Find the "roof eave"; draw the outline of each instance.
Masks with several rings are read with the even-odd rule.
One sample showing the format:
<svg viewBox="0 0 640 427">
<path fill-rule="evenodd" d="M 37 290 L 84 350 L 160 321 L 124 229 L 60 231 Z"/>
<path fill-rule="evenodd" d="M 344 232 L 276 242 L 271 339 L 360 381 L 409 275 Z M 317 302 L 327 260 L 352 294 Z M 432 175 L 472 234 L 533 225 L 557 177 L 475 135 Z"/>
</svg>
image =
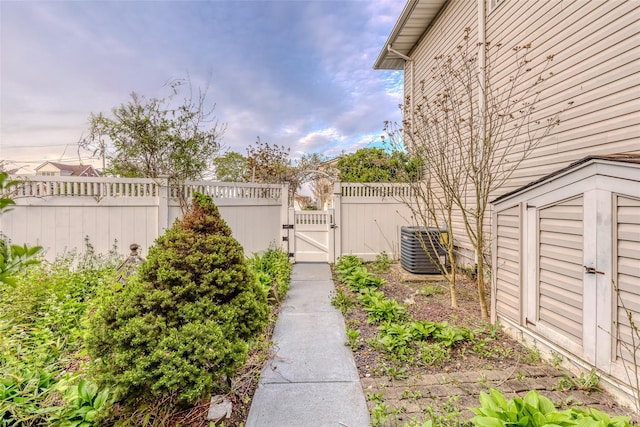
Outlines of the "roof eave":
<svg viewBox="0 0 640 427">
<path fill-rule="evenodd" d="M 405 59 L 392 52 L 388 48 L 390 47 L 404 55 L 408 55 L 421 38 L 422 35 L 431 24 L 442 8 L 448 0 L 408 0 L 387 40 L 381 50 L 373 66 L 377 70 L 400 70 L 404 69 Z M 421 30 L 419 34 L 413 34 L 409 36 L 410 42 L 401 46 L 396 46 L 396 42 L 400 36 L 406 37 L 410 31 L 407 27 L 407 23 L 414 18 L 420 25 Z M 414 17 L 414 13 L 419 5 L 422 12 L 425 15 L 418 18 Z"/>
</svg>

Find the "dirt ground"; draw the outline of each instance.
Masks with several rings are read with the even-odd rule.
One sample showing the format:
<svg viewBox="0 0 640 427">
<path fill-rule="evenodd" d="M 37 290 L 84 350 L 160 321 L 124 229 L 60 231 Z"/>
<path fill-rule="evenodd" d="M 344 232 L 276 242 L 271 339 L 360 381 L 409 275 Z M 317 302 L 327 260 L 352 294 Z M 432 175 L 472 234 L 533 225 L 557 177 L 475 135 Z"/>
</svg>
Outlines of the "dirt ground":
<svg viewBox="0 0 640 427">
<path fill-rule="evenodd" d="M 464 425 L 474 414 L 468 409 L 479 406 L 479 393 L 494 388 L 502 392 L 507 399 L 524 395 L 530 390 L 537 390 L 562 409 L 571 406 L 592 406 L 613 415 L 633 415 L 633 411 L 617 405 L 613 397 L 593 386 L 593 377 L 574 378 L 567 373 L 541 360 L 538 350 L 527 348 L 481 320 L 475 281 L 463 276 L 458 286 L 459 309 L 451 309 L 447 281 L 422 278 L 407 274 L 398 264 L 392 264 L 389 272 L 377 275 L 387 280 L 381 288 L 387 298 L 393 298 L 406 306 L 413 320 L 446 321 L 451 325 L 465 326 L 475 331 L 475 340 L 455 346 L 448 358 L 440 359 L 435 364 L 428 364 L 423 361 L 399 362 L 384 351 L 376 348 L 375 339 L 379 332 L 376 326 L 367 322 L 367 315 L 358 304 L 345 313 L 346 328 L 360 331 L 354 355 L 374 425 L 395 426 L 420 426 L 425 420 L 434 420 L 434 426 L 451 426 Z M 351 292 L 336 280 L 336 287 L 346 293 Z"/>
<path fill-rule="evenodd" d="M 458 288 L 459 309 L 451 309 L 447 282 L 408 275 L 398 264 L 392 264 L 389 272 L 377 275 L 387 280 L 381 289 L 388 298 L 393 298 L 407 307 L 407 311 L 414 320 L 446 321 L 451 325 L 466 326 L 476 332 L 474 341 L 455 346 L 449 357 L 433 364 L 419 363 L 400 363 L 372 344 L 379 333 L 377 326 L 367 323 L 367 315 L 361 306 L 355 305 L 344 314 L 347 329 L 358 330 L 357 348 L 353 352 L 372 419 L 372 424 L 382 426 L 421 426 L 425 420 L 434 420 L 434 426 L 464 426 L 473 415 L 469 408 L 479 407 L 479 393 L 494 388 L 502 392 L 507 399 L 517 396 L 523 396 L 530 390 L 537 390 L 562 409 L 572 406 L 594 407 L 613 415 L 634 415 L 630 409 L 619 406 L 613 397 L 583 380 L 578 380 L 561 370 L 541 360 L 539 352 L 525 347 L 481 320 L 475 281 L 462 276 Z M 232 417 L 223 421 L 226 427 L 243 425 L 246 420 L 262 367 L 269 354 L 268 344 L 277 315 L 275 310 L 264 344 L 251 352 L 245 366 L 233 380 L 233 391 L 227 396 L 233 403 Z M 208 403 L 203 401 L 198 407 L 173 419 L 180 425 L 208 426 L 206 419 Z M 334 277 L 337 290 L 356 297 Z"/>
</svg>

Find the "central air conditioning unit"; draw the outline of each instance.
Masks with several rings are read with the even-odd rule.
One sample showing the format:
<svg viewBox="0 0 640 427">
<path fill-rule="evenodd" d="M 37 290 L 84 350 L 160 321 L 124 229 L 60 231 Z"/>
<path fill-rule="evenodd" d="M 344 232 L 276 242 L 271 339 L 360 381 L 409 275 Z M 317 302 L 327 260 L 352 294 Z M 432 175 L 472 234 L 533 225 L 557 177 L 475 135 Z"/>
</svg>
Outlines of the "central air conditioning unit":
<svg viewBox="0 0 640 427">
<path fill-rule="evenodd" d="M 410 273 L 419 274 L 439 274 L 441 273 L 437 265 L 432 262 L 432 258 L 436 260 L 446 261 L 446 252 L 443 246 L 444 241 L 447 237 L 447 233 L 441 231 L 434 227 L 430 227 L 404 226 L 401 228 L 400 251 L 400 258 L 401 266 Z"/>
</svg>

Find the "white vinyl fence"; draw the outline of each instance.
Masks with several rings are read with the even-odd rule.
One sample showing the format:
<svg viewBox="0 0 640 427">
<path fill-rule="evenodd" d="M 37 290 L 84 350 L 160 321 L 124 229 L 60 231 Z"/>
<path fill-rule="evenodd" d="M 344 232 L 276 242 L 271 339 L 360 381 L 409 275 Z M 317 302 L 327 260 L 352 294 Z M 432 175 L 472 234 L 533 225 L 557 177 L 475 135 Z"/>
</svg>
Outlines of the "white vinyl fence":
<svg viewBox="0 0 640 427">
<path fill-rule="evenodd" d="M 336 220 L 338 225 L 336 239 L 336 256 L 347 255 L 355 255 L 368 260 L 374 260 L 376 255 L 384 251 L 393 259 L 398 259 L 400 254 L 400 231 L 402 226 L 416 225 L 415 220 L 407 203 L 411 203 L 411 189 L 409 185 L 403 184 L 381 183 L 351 184 L 345 183 L 336 183 L 334 191 L 334 205 Z"/>
<path fill-rule="evenodd" d="M 29 177 L 12 195 L 17 204 L 12 210 L 0 216 L 0 231 L 14 243 L 43 246 L 49 261 L 66 251 L 83 249 L 87 240 L 99 253 L 105 253 L 116 246 L 122 255 L 127 255 L 129 244 L 139 244 L 141 256 L 145 256 L 155 239 L 182 214 L 180 200 L 190 200 L 196 191 L 212 196 L 222 215 L 231 228 L 234 236 L 243 246 L 247 255 L 264 250 L 275 244 L 297 256 L 300 261 L 309 261 L 318 247 L 325 249 L 320 261 L 334 262 L 339 256 L 353 254 L 370 260 L 383 251 L 393 258 L 398 259 L 400 230 L 402 226 L 415 224 L 408 206 L 410 187 L 400 184 L 358 184 L 336 183 L 334 187 L 334 208 L 325 223 L 326 236 L 320 236 L 318 230 L 305 230 L 310 227 L 321 228 L 314 224 L 296 223 L 296 216 L 288 212 L 288 189 L 286 185 L 253 184 L 249 183 L 187 182 L 180 188 L 169 186 L 165 179 L 89 178 L 79 177 Z M 314 216 L 312 212 L 305 211 L 305 218 Z"/>
<path fill-rule="evenodd" d="M 154 240 L 181 215 L 179 189 L 170 187 L 166 179 L 91 178 L 77 177 L 30 177 L 12 195 L 16 203 L 13 210 L 0 216 L 0 230 L 15 243 L 42 246 L 46 252 L 46 258 L 50 260 L 70 249 L 82 250 L 87 239 L 97 252 L 105 253 L 116 245 L 120 253 L 127 256 L 130 243 L 137 243 L 143 256 L 147 253 Z M 286 220 L 288 201 L 287 186 L 243 183 L 197 182 L 187 182 L 181 189 L 187 201 L 196 191 L 213 196 L 222 216 L 231 228 L 234 236 L 243 245 L 246 254 L 263 250 L 281 241 L 281 225 Z"/>
</svg>

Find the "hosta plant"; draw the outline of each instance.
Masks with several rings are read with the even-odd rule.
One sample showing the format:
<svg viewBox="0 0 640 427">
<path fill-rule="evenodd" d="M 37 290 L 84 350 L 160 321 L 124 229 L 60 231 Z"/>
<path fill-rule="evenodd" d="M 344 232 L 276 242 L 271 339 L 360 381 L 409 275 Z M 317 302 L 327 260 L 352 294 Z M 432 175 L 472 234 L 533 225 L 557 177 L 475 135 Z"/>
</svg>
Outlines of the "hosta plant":
<svg viewBox="0 0 640 427">
<path fill-rule="evenodd" d="M 594 427 L 631 427 L 628 417 L 618 416 L 612 417 L 605 413 L 592 408 L 582 409 L 572 408 L 559 412 L 551 401 L 534 390 L 527 393 L 524 398 L 517 397 L 507 401 L 499 391 L 491 389 L 489 394 L 481 392 L 480 399 L 481 407 L 472 409 L 477 415 L 470 420 L 477 426 L 484 427 L 518 426 L 527 427 L 563 427 L 567 426 Z"/>
</svg>

